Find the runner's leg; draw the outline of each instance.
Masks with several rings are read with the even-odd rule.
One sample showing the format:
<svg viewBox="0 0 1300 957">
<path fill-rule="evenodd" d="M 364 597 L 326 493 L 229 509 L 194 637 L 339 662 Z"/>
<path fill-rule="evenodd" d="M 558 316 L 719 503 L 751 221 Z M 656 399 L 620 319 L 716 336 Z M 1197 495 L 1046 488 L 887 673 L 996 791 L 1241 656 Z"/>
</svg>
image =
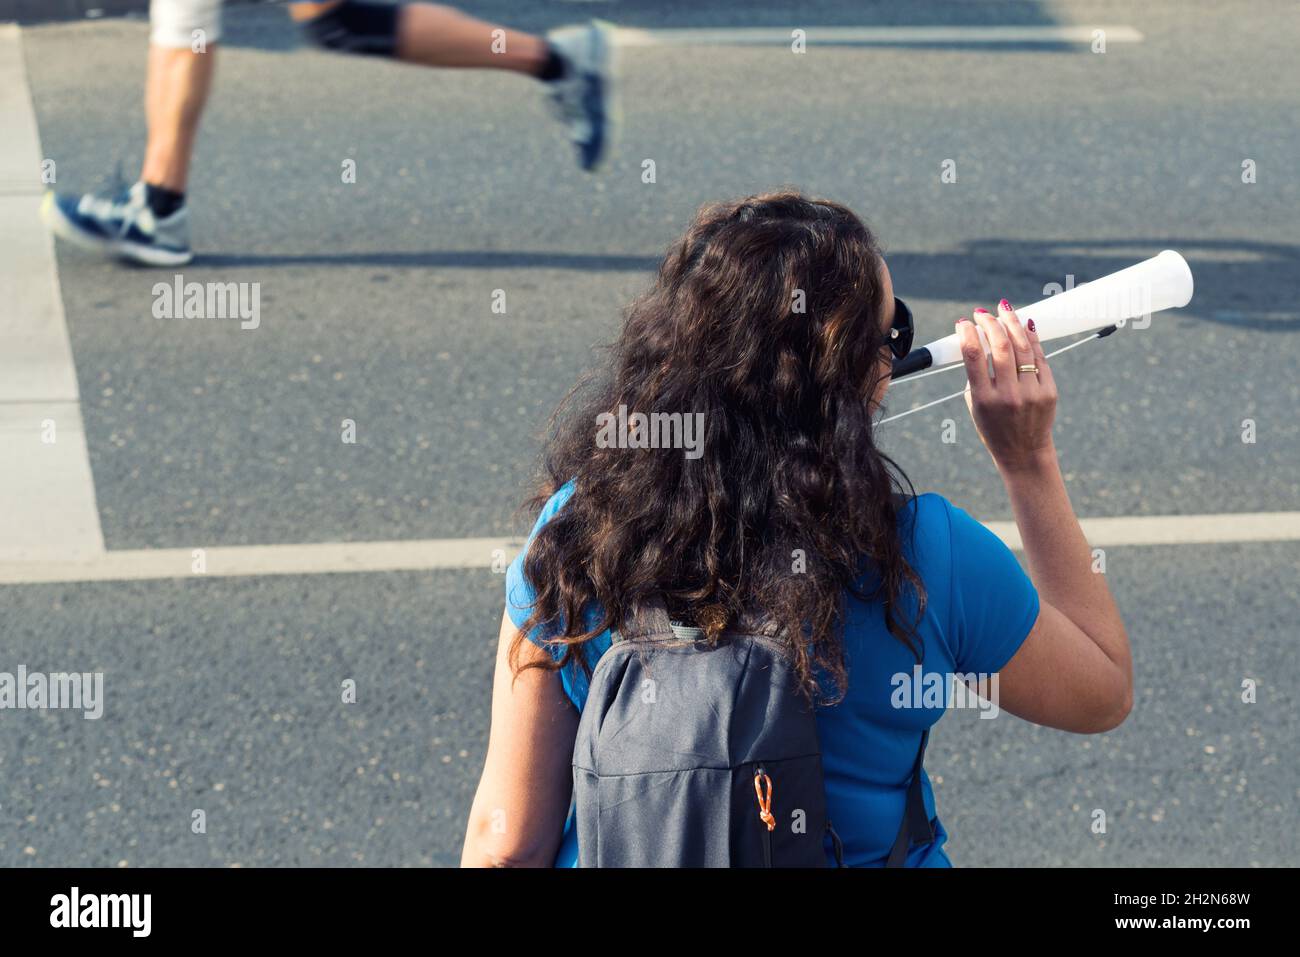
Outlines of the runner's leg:
<svg viewBox="0 0 1300 957">
<path fill-rule="evenodd" d="M 579 162 L 586 171 L 599 167 L 610 151 L 618 117 L 615 86 L 615 51 L 612 28 L 596 20 L 586 26 L 551 31 L 544 38 L 477 19 L 447 5 L 424 3 L 378 3 L 371 0 L 324 0 L 289 4 L 291 16 L 298 21 L 308 39 L 319 46 L 340 52 L 386 56 L 410 63 L 431 67 L 497 69 L 525 74 L 547 82 L 553 101 L 577 148 Z"/>
<path fill-rule="evenodd" d="M 196 53 L 189 47 L 179 48 L 150 43 L 145 98 L 148 137 L 139 179 L 145 183 L 181 193 L 185 191 L 196 137 L 215 71 L 215 45 L 209 44 L 205 52 Z"/>
<path fill-rule="evenodd" d="M 150 0 L 151 33 L 145 92 L 147 139 L 139 180 L 127 189 L 112 196 L 48 194 L 42 210 L 54 233 L 79 245 L 107 251 L 150 265 L 180 265 L 191 258 L 185 193 L 194 144 L 215 71 L 215 49 L 220 36 L 220 0 Z"/>
<path fill-rule="evenodd" d="M 393 56 L 405 62 L 432 67 L 451 68 L 503 69 L 537 76 L 544 70 L 550 50 L 544 38 L 499 26 L 473 17 L 449 6 L 426 3 L 398 4 L 395 9 L 395 31 Z M 346 30 L 346 22 L 338 9 L 345 6 L 343 0 L 290 3 L 290 13 L 294 20 L 305 24 L 334 12 L 341 28 Z M 376 52 L 345 45 L 347 41 L 341 35 L 336 48 L 348 52 Z"/>
</svg>

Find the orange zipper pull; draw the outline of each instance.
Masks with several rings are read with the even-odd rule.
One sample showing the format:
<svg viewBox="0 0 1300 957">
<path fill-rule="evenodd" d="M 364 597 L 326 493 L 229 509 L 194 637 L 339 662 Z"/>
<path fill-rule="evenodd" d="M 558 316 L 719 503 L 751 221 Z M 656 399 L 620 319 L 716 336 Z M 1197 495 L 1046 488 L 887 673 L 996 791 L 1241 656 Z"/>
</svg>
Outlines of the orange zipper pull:
<svg viewBox="0 0 1300 957">
<path fill-rule="evenodd" d="M 762 768 L 758 768 L 755 774 L 754 783 L 760 814 L 760 818 L 767 826 L 770 833 L 776 826 L 775 819 L 771 812 L 772 788 L 772 781 Z M 766 788 L 766 798 L 764 794 L 764 784 Z"/>
</svg>

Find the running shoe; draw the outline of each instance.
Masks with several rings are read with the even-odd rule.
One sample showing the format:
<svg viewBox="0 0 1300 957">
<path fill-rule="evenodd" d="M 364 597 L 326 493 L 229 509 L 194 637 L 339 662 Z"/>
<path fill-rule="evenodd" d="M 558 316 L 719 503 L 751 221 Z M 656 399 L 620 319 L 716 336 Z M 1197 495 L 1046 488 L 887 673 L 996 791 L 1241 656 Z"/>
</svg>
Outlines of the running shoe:
<svg viewBox="0 0 1300 957">
<path fill-rule="evenodd" d="M 157 218 L 145 202 L 145 185 L 138 182 L 116 195 L 81 195 L 46 193 L 42 205 L 42 213 L 47 224 L 56 235 L 82 247 L 114 254 L 141 264 L 157 266 L 172 266 L 186 264 L 193 258 L 189 242 L 188 209 L 183 205 L 166 217 Z"/>
<path fill-rule="evenodd" d="M 565 73 L 547 84 L 559 118 L 568 125 L 583 170 L 593 172 L 600 169 L 611 152 L 621 117 L 617 98 L 616 51 L 613 25 L 595 19 L 586 25 L 555 29 L 547 34 L 549 44 L 565 62 Z"/>
</svg>

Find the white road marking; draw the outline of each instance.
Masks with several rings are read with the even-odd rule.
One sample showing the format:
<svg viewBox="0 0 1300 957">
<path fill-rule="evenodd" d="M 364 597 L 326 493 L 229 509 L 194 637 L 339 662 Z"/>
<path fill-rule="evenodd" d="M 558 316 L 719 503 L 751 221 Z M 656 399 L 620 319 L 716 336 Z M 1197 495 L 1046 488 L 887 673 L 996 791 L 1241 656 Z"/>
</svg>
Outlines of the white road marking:
<svg viewBox="0 0 1300 957">
<path fill-rule="evenodd" d="M 52 241 L 40 218 L 42 156 L 17 25 L 0 25 L 0 128 L 5 131 L 0 144 L 0 292 L 0 472 L 0 560 L 102 556 L 104 548 L 80 410 L 76 376 L 60 294 Z"/>
<path fill-rule="evenodd" d="M 503 569 L 525 544 L 521 538 L 467 538 L 374 542 L 218 547 L 203 549 L 204 572 L 195 572 L 196 550 L 180 548 L 111 551 L 84 560 L 0 561 L 0 584 L 107 581 L 467 569 Z M 1083 519 L 1084 532 L 1093 547 L 1106 547 L 1300 541 L 1300 512 L 1276 512 Z M 1013 522 L 997 521 L 986 525 L 1013 549 L 1021 548 L 1020 536 Z"/>
<path fill-rule="evenodd" d="M 1300 541 L 1300 511 L 1281 512 L 1227 513 L 1190 515 L 1097 517 L 1081 519 L 1080 523 L 1086 538 L 1093 547 L 1216 544 L 1292 541 Z M 1014 522 L 998 521 L 985 524 L 1010 547 L 1019 551 L 1023 544 Z"/>
<path fill-rule="evenodd" d="M 1275 311 L 1251 311 L 1229 310 L 1218 310 L 1213 314 L 1216 320 L 1236 322 L 1262 321 L 1293 322 L 1300 318 L 1300 314 L 1295 312 Z"/>
<path fill-rule="evenodd" d="M 201 549 L 182 548 L 109 551 L 94 559 L 79 561 L 0 562 L 0 584 L 48 582 L 145 580 L 150 579 L 220 577 L 489 568 L 502 569 L 523 548 L 524 540 L 517 538 L 450 539 L 216 547 Z M 199 557 L 200 550 L 204 572 L 194 572 Z"/>
<path fill-rule="evenodd" d="M 663 46 L 705 46 L 790 45 L 794 29 L 804 29 L 807 45 L 1001 45 L 1025 43 L 1054 43 L 1093 44 L 1097 31 L 1103 31 L 1106 43 L 1141 43 L 1144 38 L 1141 32 L 1130 26 L 930 26 L 821 27 L 793 24 L 789 27 L 670 29 L 617 28 L 617 43 L 626 47 Z"/>
</svg>

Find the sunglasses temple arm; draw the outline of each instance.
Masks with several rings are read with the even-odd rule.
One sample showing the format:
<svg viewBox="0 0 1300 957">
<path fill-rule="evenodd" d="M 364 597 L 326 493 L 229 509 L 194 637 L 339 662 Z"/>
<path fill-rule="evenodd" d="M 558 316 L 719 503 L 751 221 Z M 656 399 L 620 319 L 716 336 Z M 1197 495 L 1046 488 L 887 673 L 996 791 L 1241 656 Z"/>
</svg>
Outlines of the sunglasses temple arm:
<svg viewBox="0 0 1300 957">
<path fill-rule="evenodd" d="M 903 377 L 929 368 L 932 364 L 932 355 L 926 347 L 915 347 L 904 358 L 893 360 L 891 378 L 896 380 Z"/>
</svg>

